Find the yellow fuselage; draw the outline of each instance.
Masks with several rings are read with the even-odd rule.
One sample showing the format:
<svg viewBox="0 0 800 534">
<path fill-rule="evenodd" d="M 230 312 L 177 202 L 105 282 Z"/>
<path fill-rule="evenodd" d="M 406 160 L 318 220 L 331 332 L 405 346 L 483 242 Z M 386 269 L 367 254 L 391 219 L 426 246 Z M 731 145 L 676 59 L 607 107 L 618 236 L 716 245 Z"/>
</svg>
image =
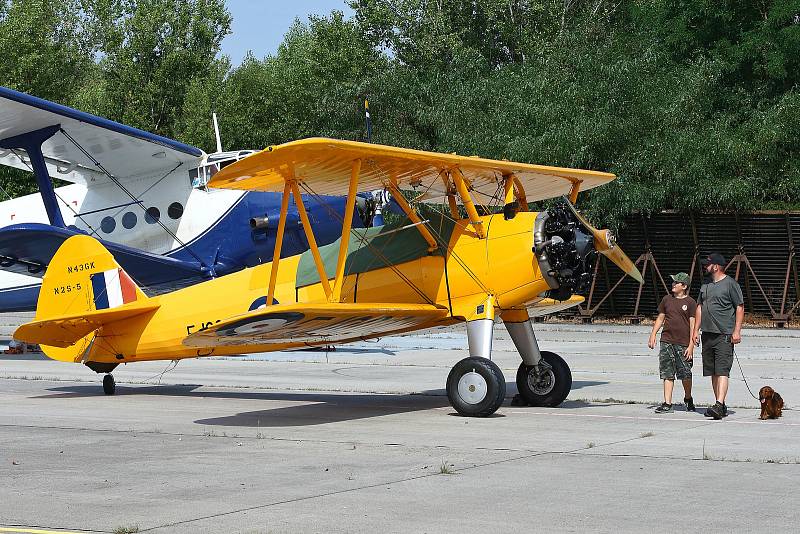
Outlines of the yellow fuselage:
<svg viewBox="0 0 800 534">
<path fill-rule="evenodd" d="M 490 317 L 505 310 L 523 308 L 537 300 L 549 287 L 543 279 L 533 251 L 533 229 L 537 212 L 520 212 L 512 220 L 505 220 L 502 214 L 481 217 L 486 238 L 478 238 L 468 220 L 458 221 L 451 236 L 448 256 L 429 255 L 404 263 L 346 276 L 341 291 L 341 302 L 434 303 L 449 309 L 450 313 L 440 324 Z M 206 350 L 185 346 L 182 341 L 189 335 L 223 320 L 246 313 L 257 300 L 265 295 L 272 265 L 268 263 L 153 298 L 160 306 L 157 310 L 131 319 L 104 326 L 98 340 L 84 356 L 93 361 L 118 363 L 147 360 L 163 360 L 212 355 L 222 355 L 279 350 L 302 345 L 289 343 L 210 348 Z M 274 298 L 281 304 L 328 302 L 320 283 L 296 288 L 299 255 L 280 259 Z"/>
</svg>

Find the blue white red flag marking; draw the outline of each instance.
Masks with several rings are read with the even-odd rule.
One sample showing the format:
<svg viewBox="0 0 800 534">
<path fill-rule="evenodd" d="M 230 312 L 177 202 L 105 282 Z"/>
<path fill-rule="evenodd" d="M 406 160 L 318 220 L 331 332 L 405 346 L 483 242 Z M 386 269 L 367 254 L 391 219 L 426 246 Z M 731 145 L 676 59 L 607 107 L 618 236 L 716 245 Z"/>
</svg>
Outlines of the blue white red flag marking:
<svg viewBox="0 0 800 534">
<path fill-rule="evenodd" d="M 137 300 L 136 294 L 135 285 L 131 278 L 120 268 L 99 272 L 91 276 L 91 280 L 95 305 L 96 309 L 106 309 L 118 307 Z"/>
</svg>

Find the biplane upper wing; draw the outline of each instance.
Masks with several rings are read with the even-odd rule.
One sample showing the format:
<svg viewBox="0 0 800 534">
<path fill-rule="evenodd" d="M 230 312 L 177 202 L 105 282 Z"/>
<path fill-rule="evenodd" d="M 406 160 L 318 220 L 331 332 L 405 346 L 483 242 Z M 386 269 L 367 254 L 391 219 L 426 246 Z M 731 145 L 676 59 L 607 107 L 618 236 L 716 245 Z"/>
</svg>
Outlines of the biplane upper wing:
<svg viewBox="0 0 800 534">
<path fill-rule="evenodd" d="M 285 305 L 277 304 L 220 322 L 204 330 L 191 334 L 183 340 L 184 345 L 196 347 L 235 346 L 281 344 L 305 344 L 310 346 L 344 342 L 390 334 L 433 326 L 448 315 L 448 309 L 434 305 L 385 303 L 299 303 Z"/>
<path fill-rule="evenodd" d="M 577 182 L 581 191 L 605 184 L 616 177 L 612 174 L 586 170 L 562 168 L 422 151 L 367 143 L 319 138 L 310 138 L 271 147 L 227 167 L 215 175 L 209 185 L 213 187 L 278 192 L 283 191 L 285 179 L 293 178 L 307 186 L 310 192 L 322 195 L 344 195 L 348 193 L 348 182 L 341 177 L 349 175 L 354 161 L 360 159 L 359 188 L 363 190 L 383 189 L 392 178 L 400 185 L 411 186 L 431 199 L 445 195 L 441 173 L 458 168 L 478 194 L 477 202 L 487 203 L 486 198 L 498 198 L 502 198 L 502 178 L 513 174 L 521 185 L 529 202 L 569 194 Z M 441 194 L 429 194 L 437 191 Z"/>
<path fill-rule="evenodd" d="M 117 179 L 164 174 L 181 165 L 196 166 L 203 155 L 202 150 L 170 139 L 0 86 L 0 142 L 32 136 L 45 129 L 54 128 L 56 132 L 40 145 L 50 176 L 71 182 L 89 185 L 109 180 L 98 163 Z M 3 148 L 0 152 L 0 164 L 26 170 L 33 170 L 26 150 Z"/>
</svg>

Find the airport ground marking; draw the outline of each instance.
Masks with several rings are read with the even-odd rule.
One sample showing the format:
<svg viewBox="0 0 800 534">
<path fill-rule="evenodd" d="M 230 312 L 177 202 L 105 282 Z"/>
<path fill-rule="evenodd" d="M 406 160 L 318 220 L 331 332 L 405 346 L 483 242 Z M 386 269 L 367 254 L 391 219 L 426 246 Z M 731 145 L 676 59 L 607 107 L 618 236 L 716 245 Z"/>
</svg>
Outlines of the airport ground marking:
<svg viewBox="0 0 800 534">
<path fill-rule="evenodd" d="M 57 530 L 49 530 L 32 528 L 4 527 L 0 526 L 0 533 L 11 533 L 34 534 L 85 534 L 86 531 L 80 532 L 75 531 Z"/>
<path fill-rule="evenodd" d="M 691 418 L 683 417 L 678 418 L 672 417 L 632 416 L 593 414 L 580 414 L 566 413 L 561 411 L 557 412 L 534 412 L 519 410 L 514 410 L 507 413 L 520 414 L 537 415 L 567 417 L 606 419 L 640 420 L 665 421 L 675 421 L 698 422 L 702 420 L 695 417 Z M 755 424 L 764 425 L 795 426 L 800 426 L 800 423 L 777 421 L 766 422 L 759 420 L 747 421 L 749 420 L 732 419 L 728 417 L 726 423 L 731 424 L 746 424 L 751 425 Z M 712 419 L 711 424 L 715 423 Z M 757 409 L 751 409 L 755 412 Z"/>
</svg>

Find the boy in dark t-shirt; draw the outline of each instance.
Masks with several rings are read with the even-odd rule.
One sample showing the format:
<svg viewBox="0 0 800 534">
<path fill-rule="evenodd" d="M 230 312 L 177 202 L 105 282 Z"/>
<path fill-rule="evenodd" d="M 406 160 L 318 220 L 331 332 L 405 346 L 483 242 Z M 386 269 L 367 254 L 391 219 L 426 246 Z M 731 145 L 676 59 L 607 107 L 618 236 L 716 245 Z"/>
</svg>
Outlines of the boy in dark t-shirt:
<svg viewBox="0 0 800 534">
<path fill-rule="evenodd" d="M 682 272 L 672 276 L 672 294 L 664 296 L 658 307 L 659 314 L 654 324 L 648 343 L 649 348 L 655 348 L 657 331 L 664 325 L 660 340 L 659 365 L 659 373 L 663 383 L 664 402 L 655 409 L 656 413 L 672 413 L 672 398 L 675 376 L 682 381 L 685 393 L 684 398 L 687 411 L 695 411 L 691 390 L 692 386 L 692 370 L 694 345 L 691 341 L 694 327 L 696 302 L 687 294 L 689 283 L 689 275 Z"/>
</svg>

